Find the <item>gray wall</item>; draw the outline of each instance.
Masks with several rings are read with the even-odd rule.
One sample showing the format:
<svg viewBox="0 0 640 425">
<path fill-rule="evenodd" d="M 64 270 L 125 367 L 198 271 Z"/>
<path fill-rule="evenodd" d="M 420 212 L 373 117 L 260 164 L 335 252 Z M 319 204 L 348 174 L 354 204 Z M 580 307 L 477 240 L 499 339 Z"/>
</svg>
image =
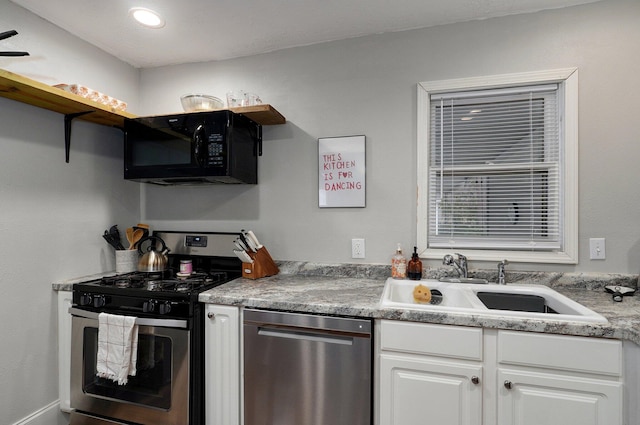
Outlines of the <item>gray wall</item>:
<svg viewBox="0 0 640 425">
<path fill-rule="evenodd" d="M 287 117 L 288 124 L 264 128 L 264 155 L 260 161 L 260 185 L 236 187 L 161 188 L 122 181 L 122 140 L 118 130 L 80 122 L 75 123 L 70 164 L 64 164 L 62 115 L 0 98 L 0 236 L 4 241 L 0 248 L 0 319 L 5 324 L 0 331 L 0 423 L 11 424 L 55 402 L 57 395 L 56 311 L 51 282 L 112 269 L 113 253 L 100 238 L 101 231 L 115 222 L 123 228 L 139 220 L 149 220 L 155 228 L 211 230 L 254 229 L 277 259 L 325 262 L 387 263 L 397 241 L 408 248 L 415 242 L 416 132 L 416 83 L 422 81 L 577 66 L 580 74 L 580 264 L 576 267 L 524 265 L 509 266 L 522 269 L 638 273 L 640 253 L 639 196 L 636 186 L 640 178 L 636 99 L 640 94 L 636 71 L 640 66 L 640 3 L 634 0 L 609 0 L 579 7 L 334 42 L 216 63 L 202 63 L 143 70 L 139 72 L 5 0 L 0 0 L 0 28 L 17 29 L 20 37 L 5 43 L 2 48 L 31 51 L 30 58 L 0 58 L 0 67 L 47 83 L 78 82 L 129 102 L 131 111 L 140 115 L 181 111 L 179 95 L 197 90 L 221 96 L 234 87 L 258 93 Z M 318 209 L 317 204 L 317 137 L 365 134 L 367 138 L 367 206 L 363 209 Z M 588 261 L 588 237 L 607 237 L 607 261 Z M 350 259 L 350 238 L 365 237 L 367 259 Z"/>
<path fill-rule="evenodd" d="M 2 291 L 0 304 L 0 424 L 13 424 L 32 414 L 29 425 L 64 423 L 56 403 L 58 398 L 57 327 L 56 293 L 50 288 L 53 281 L 114 269 L 113 252 L 100 237 L 104 228 L 117 223 L 122 227 L 137 222 L 139 215 L 139 185 L 122 180 L 122 146 L 120 130 L 78 121 L 73 124 L 71 163 L 65 164 L 63 115 L 0 97 L 0 287 Z M 2 42 L 1 50 L 28 50 L 32 56 L 25 58 L 0 58 L 0 67 L 49 84 L 64 82 L 79 83 L 114 94 L 135 104 L 137 100 L 137 71 L 5 0 L 0 0 L 0 31 L 16 29 L 20 35 Z"/>
<path fill-rule="evenodd" d="M 287 117 L 288 124 L 264 128 L 264 155 L 260 160 L 260 184 L 256 187 L 195 188 L 187 189 L 144 187 L 142 199 L 143 217 L 158 227 L 221 230 L 254 229 L 277 259 L 325 262 L 387 263 L 398 241 L 407 249 L 415 244 L 416 196 L 416 82 L 571 67 L 579 67 L 580 85 L 580 263 L 576 266 L 510 265 L 513 269 L 635 273 L 640 271 L 640 227 L 637 222 L 640 199 L 636 186 L 640 179 L 636 100 L 640 94 L 637 72 L 640 67 L 640 2 L 610 0 L 578 7 L 367 37 L 298 48 L 224 62 L 191 64 L 142 70 L 141 78 L 141 113 L 149 114 L 180 111 L 179 95 L 199 91 L 223 97 L 228 89 L 240 88 L 258 93 Z M 366 134 L 367 138 L 367 206 L 363 209 L 319 209 L 317 205 L 317 137 Z M 606 237 L 607 260 L 589 261 L 588 238 Z M 366 260 L 350 259 L 350 240 L 354 237 L 366 238 Z M 479 264 L 471 259 L 470 267 L 495 267 L 491 264 Z"/>
</svg>

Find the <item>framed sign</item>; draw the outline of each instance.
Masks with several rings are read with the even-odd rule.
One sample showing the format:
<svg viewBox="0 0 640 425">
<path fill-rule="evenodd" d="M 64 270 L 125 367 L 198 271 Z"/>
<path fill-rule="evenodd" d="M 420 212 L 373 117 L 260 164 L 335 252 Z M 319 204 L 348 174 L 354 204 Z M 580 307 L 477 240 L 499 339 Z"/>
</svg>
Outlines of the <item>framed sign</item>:
<svg viewBox="0 0 640 425">
<path fill-rule="evenodd" d="M 365 207 L 365 135 L 354 136 L 323 138 L 318 138 L 318 154 L 319 207 Z"/>
</svg>

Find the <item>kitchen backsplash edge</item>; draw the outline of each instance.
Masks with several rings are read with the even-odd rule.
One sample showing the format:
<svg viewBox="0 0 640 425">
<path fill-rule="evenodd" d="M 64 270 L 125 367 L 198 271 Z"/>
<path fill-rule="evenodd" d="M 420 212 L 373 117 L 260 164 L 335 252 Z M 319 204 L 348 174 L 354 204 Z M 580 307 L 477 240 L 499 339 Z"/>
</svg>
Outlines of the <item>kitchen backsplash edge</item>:
<svg viewBox="0 0 640 425">
<path fill-rule="evenodd" d="M 634 274 L 599 273 L 528 272 L 523 271 L 506 271 L 506 278 L 507 284 L 537 284 L 559 288 L 570 288 L 594 290 L 600 290 L 606 286 L 611 285 L 625 286 L 637 289 L 638 275 Z M 391 273 L 391 265 L 375 264 L 352 264 L 348 263 L 332 264 L 295 261 L 276 261 L 281 274 L 326 277 L 343 277 L 377 279 L 384 281 Z M 53 289 L 57 291 L 64 290 L 71 290 L 73 283 L 111 274 L 112 272 L 53 282 Z M 429 279 L 437 279 L 447 276 L 452 276 L 450 268 L 431 268 L 423 272 L 423 277 Z M 491 282 L 497 282 L 497 271 L 470 269 L 469 277 L 483 278 Z"/>
<path fill-rule="evenodd" d="M 594 273 L 537 272 L 519 271 L 506 271 L 506 284 L 537 284 L 552 287 L 567 287 L 598 290 L 610 285 L 616 285 L 637 288 L 638 274 Z M 385 279 L 391 275 L 391 266 L 379 264 L 330 264 L 294 261 L 276 261 L 282 274 L 294 274 L 308 276 L 343 277 Z M 423 272 L 423 278 L 436 279 L 447 276 L 452 276 L 450 268 L 431 268 Z M 469 277 L 483 278 L 491 282 L 497 282 L 497 271 L 469 269 Z"/>
</svg>

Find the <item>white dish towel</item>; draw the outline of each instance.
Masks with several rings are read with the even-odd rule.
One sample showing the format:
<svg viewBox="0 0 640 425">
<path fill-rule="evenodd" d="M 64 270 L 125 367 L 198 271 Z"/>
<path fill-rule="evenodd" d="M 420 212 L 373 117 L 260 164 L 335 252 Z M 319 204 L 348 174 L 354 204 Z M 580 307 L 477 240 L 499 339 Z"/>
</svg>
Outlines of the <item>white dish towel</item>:
<svg viewBox="0 0 640 425">
<path fill-rule="evenodd" d="M 110 379 L 116 382 L 120 385 L 126 385 L 128 381 L 128 376 L 135 376 L 138 345 L 138 327 L 135 323 L 136 317 L 100 313 L 99 317 L 97 367 L 97 375 L 100 377 Z"/>
</svg>

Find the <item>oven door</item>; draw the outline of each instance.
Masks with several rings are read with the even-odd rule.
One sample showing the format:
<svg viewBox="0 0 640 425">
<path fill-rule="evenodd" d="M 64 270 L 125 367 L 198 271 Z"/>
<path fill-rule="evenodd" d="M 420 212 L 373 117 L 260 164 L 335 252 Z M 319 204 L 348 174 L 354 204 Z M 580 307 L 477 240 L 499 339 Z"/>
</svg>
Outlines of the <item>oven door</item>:
<svg viewBox="0 0 640 425">
<path fill-rule="evenodd" d="M 137 372 L 136 376 L 130 376 L 126 385 L 120 385 L 108 379 L 97 377 L 98 321 L 98 314 L 71 307 L 72 321 L 71 389 L 71 407 L 77 411 L 77 415 L 72 415 L 71 424 L 101 424 L 105 422 L 90 422 L 86 417 L 93 415 L 114 420 L 115 424 L 119 420 L 145 425 L 172 425 L 189 423 L 189 331 L 184 320 L 138 319 L 138 343 Z"/>
</svg>

